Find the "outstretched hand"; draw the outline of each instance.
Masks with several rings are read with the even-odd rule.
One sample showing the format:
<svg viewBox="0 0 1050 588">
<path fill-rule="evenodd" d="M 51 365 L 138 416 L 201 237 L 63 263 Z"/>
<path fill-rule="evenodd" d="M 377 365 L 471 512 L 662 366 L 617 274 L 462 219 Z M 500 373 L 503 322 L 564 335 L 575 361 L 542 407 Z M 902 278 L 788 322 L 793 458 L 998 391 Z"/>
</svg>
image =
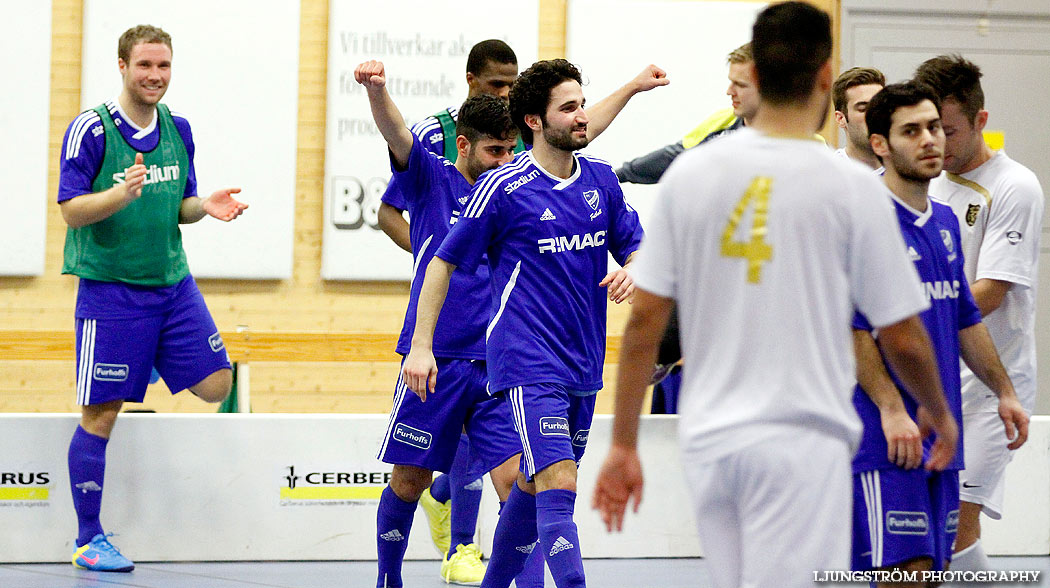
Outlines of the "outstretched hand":
<svg viewBox="0 0 1050 588">
<path fill-rule="evenodd" d="M 355 68 L 354 73 L 355 81 L 363 85 L 367 88 L 381 88 L 385 87 L 386 81 L 385 69 L 384 64 L 380 61 L 374 60 L 370 60 L 360 64 Z"/>
<path fill-rule="evenodd" d="M 670 82 L 665 71 L 655 65 L 650 64 L 637 75 L 633 81 L 637 92 L 644 92 L 662 86 L 667 86 Z"/>
<path fill-rule="evenodd" d="M 226 189 L 218 190 L 206 199 L 202 201 L 202 209 L 209 215 L 217 219 L 228 222 L 241 215 L 249 206 L 236 200 L 231 195 L 242 191 L 238 188 Z"/>
</svg>

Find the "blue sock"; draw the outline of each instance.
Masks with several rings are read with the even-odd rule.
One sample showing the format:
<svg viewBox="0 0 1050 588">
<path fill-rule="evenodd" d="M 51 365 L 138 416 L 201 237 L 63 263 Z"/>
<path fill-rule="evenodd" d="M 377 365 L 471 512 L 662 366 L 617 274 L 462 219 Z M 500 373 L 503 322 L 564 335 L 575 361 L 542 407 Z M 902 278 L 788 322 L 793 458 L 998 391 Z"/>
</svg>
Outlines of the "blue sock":
<svg viewBox="0 0 1050 588">
<path fill-rule="evenodd" d="M 451 498 L 451 494 L 450 477 L 446 474 L 439 474 L 432 482 L 430 489 L 431 496 L 437 501 L 441 503 L 448 502 Z"/>
<path fill-rule="evenodd" d="M 399 588 L 403 586 L 402 575 L 402 566 L 417 502 L 406 502 L 396 495 L 389 484 L 382 493 L 377 514 L 377 535 L 378 575 L 377 588 Z"/>
<path fill-rule="evenodd" d="M 521 572 L 514 579 L 514 584 L 515 588 L 544 588 L 545 579 L 544 576 L 544 560 L 541 549 L 534 548 L 526 560 L 525 565 Z M 505 502 L 500 502 L 500 515 L 502 512 Z"/>
<path fill-rule="evenodd" d="M 449 474 L 452 500 L 450 518 L 450 554 L 455 551 L 457 545 L 468 545 L 474 542 L 483 484 L 482 478 L 472 478 L 468 472 L 471 461 L 469 443 L 466 435 L 461 435 L 459 446 Z"/>
<path fill-rule="evenodd" d="M 524 568 L 515 578 L 515 588 L 544 588 L 545 579 L 544 572 L 545 566 L 544 551 L 540 548 L 535 548 L 526 560 Z"/>
<path fill-rule="evenodd" d="M 96 535 L 104 533 L 99 519 L 105 468 L 105 455 L 108 439 L 91 434 L 78 426 L 70 443 L 68 457 L 69 476 L 74 508 L 77 514 L 79 531 L 76 543 L 78 547 L 85 545 Z"/>
<path fill-rule="evenodd" d="M 536 547 L 537 533 L 536 528 L 536 497 L 522 491 L 515 483 L 502 510 L 494 535 L 492 553 L 481 587 L 486 588 L 508 588 L 511 582 L 522 570 L 528 556 Z"/>
<path fill-rule="evenodd" d="M 554 489 L 538 493 L 536 497 L 537 526 L 540 543 L 549 568 L 558 588 L 582 588 L 586 587 L 577 527 L 573 520 L 573 516 L 576 493 L 568 490 Z"/>
</svg>

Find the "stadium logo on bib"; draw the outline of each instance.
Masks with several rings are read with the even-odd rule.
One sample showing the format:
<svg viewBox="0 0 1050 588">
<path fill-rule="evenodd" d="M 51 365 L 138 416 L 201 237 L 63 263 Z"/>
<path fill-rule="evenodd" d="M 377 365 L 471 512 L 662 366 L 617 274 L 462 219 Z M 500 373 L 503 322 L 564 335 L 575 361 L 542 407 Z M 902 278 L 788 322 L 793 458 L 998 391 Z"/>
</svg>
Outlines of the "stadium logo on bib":
<svg viewBox="0 0 1050 588">
<path fill-rule="evenodd" d="M 589 437 L 589 428 L 584 430 L 579 430 L 573 438 L 572 441 L 572 445 L 579 447 L 586 447 Z"/>
<path fill-rule="evenodd" d="M 889 533 L 905 535 L 926 535 L 929 530 L 928 514 L 922 512 L 890 511 L 886 513 L 886 529 Z"/>
<path fill-rule="evenodd" d="M 125 364 L 110 364 L 96 363 L 94 367 L 93 378 L 100 381 L 126 381 L 129 374 L 129 366 Z"/>
<path fill-rule="evenodd" d="M 144 181 L 144 185 L 148 185 L 158 183 L 178 180 L 180 173 L 179 165 L 166 165 L 162 167 L 152 164 L 147 168 L 146 177 Z M 125 172 L 116 172 L 112 176 L 115 185 L 125 183 Z"/>
<path fill-rule="evenodd" d="M 570 436 L 570 430 L 568 420 L 562 417 L 541 417 L 539 422 L 541 434 L 547 436 Z"/>
<path fill-rule="evenodd" d="M 400 423 L 395 426 L 393 433 L 393 439 L 411 446 L 426 450 L 430 448 L 432 441 L 432 434 Z"/>
</svg>

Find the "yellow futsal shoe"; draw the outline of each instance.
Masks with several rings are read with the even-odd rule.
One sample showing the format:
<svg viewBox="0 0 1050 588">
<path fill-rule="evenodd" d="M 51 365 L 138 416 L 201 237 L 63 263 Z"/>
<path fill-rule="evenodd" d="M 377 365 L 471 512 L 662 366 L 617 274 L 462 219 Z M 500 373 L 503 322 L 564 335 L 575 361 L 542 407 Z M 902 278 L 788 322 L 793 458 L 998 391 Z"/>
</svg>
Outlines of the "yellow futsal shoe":
<svg viewBox="0 0 1050 588">
<path fill-rule="evenodd" d="M 441 577 L 448 583 L 472 586 L 479 586 L 484 578 L 486 568 L 481 559 L 481 552 L 477 544 L 473 543 L 469 545 L 458 544 L 455 552 L 443 560 L 441 568 Z"/>
<path fill-rule="evenodd" d="M 420 497 L 419 503 L 426 515 L 429 524 L 432 541 L 439 552 L 444 556 L 450 550 L 450 522 L 451 500 L 444 503 L 438 502 L 432 495 L 428 487 Z"/>
</svg>

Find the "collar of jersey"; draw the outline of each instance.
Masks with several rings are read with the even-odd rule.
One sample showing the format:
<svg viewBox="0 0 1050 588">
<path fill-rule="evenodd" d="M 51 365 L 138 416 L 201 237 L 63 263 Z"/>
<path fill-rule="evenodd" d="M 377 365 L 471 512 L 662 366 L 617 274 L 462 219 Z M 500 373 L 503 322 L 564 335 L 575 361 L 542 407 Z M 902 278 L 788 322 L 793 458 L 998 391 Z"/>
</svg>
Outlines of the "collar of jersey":
<svg viewBox="0 0 1050 588">
<path fill-rule="evenodd" d="M 141 128 L 135 124 L 131 118 L 126 113 L 121 106 L 119 96 L 111 100 L 115 106 L 115 111 L 120 115 L 124 122 L 136 131 L 132 138 L 137 140 L 145 137 L 151 134 L 156 129 L 158 121 L 158 116 L 157 109 L 154 108 L 153 118 L 147 127 Z"/>
<path fill-rule="evenodd" d="M 561 190 L 573 184 L 579 177 L 581 173 L 581 167 L 577 151 L 572 153 L 574 169 L 569 178 L 562 178 L 550 173 L 542 167 L 534 157 L 530 149 L 527 153 L 531 163 L 542 173 L 555 182 L 554 190 Z"/>
<path fill-rule="evenodd" d="M 923 227 L 932 216 L 933 210 L 933 204 L 930 197 L 927 194 L 927 206 L 925 212 L 920 212 L 908 205 L 891 192 L 891 196 L 896 203 L 897 203 L 910 213 L 916 216 L 915 220 L 913 221 L 915 226 L 919 227 Z"/>
</svg>

